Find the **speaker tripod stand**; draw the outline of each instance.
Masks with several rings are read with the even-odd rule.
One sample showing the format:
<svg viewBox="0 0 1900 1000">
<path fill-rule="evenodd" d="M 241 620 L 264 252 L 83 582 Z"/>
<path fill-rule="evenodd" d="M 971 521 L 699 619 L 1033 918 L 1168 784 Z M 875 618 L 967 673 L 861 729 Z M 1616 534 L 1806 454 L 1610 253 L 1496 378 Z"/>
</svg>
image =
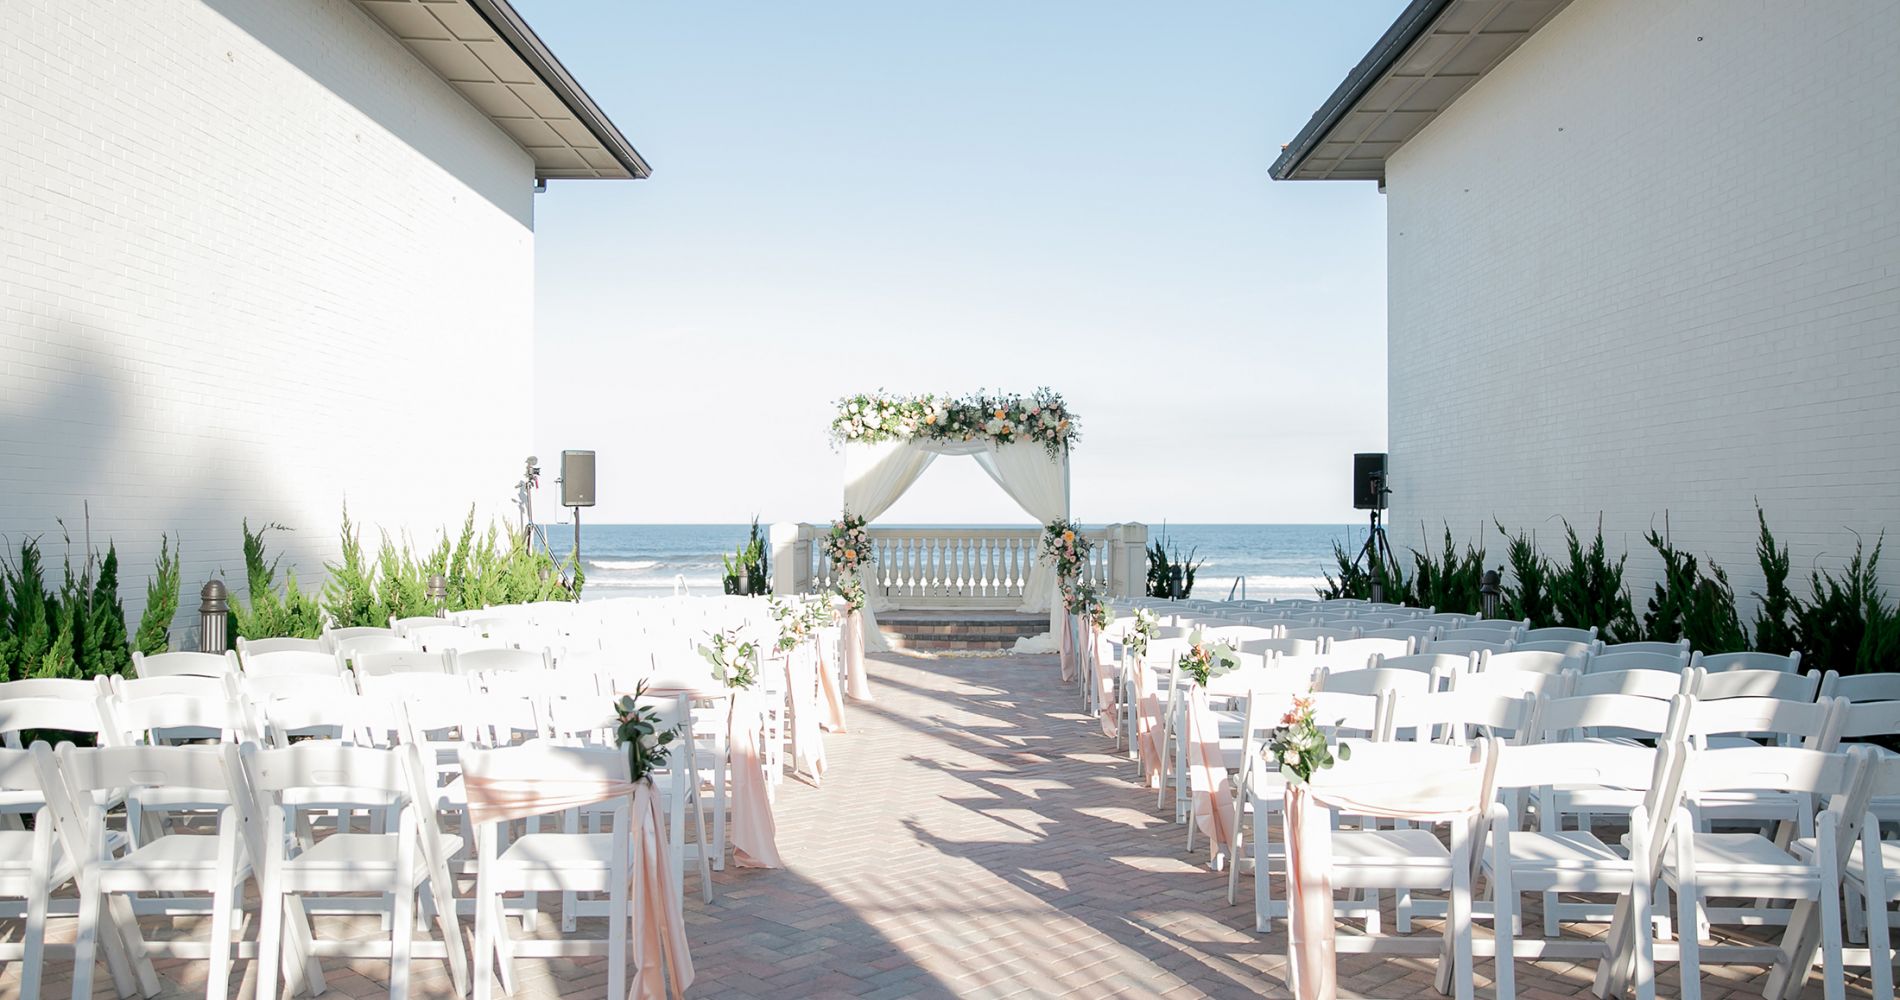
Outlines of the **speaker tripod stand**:
<svg viewBox="0 0 1900 1000">
<path fill-rule="evenodd" d="M 1385 600 L 1384 587 L 1392 568 L 1396 565 L 1382 520 L 1382 511 L 1376 508 L 1369 511 L 1370 522 L 1368 538 L 1354 561 L 1355 567 L 1365 560 L 1367 573 L 1370 583 L 1370 600 L 1379 604 Z"/>
</svg>

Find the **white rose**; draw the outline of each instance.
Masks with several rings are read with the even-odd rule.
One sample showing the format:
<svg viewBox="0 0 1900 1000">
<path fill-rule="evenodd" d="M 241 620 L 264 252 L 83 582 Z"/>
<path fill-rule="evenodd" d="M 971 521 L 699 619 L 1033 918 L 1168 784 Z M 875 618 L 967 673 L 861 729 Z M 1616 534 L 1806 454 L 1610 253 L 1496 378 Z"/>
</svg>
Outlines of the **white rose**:
<svg viewBox="0 0 1900 1000">
<path fill-rule="evenodd" d="M 658 734 L 648 734 L 639 738 L 644 749 L 650 751 L 658 747 Z"/>
<path fill-rule="evenodd" d="M 1284 763 L 1290 766 L 1297 766 L 1300 762 L 1300 755 L 1297 750 L 1289 749 L 1283 753 L 1282 758 Z"/>
</svg>

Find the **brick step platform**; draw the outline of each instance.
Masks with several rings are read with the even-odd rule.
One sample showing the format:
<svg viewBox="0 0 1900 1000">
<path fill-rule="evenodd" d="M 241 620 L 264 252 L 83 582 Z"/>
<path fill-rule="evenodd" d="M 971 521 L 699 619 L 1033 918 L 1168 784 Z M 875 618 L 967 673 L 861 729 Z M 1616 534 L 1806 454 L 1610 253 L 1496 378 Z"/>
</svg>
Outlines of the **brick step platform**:
<svg viewBox="0 0 1900 1000">
<path fill-rule="evenodd" d="M 1011 649 L 1019 638 L 1038 635 L 1048 631 L 1048 615 L 1000 611 L 926 611 L 896 610 L 878 614 L 878 623 L 889 639 L 893 649 L 936 652 L 972 652 L 1005 651 Z"/>
</svg>

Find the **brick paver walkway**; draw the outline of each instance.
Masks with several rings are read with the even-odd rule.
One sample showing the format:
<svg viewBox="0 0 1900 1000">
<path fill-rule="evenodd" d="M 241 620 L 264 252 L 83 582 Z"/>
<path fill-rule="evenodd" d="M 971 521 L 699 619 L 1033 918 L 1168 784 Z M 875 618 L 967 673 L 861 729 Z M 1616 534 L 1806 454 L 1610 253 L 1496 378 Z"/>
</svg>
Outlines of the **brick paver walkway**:
<svg viewBox="0 0 1900 1000">
<path fill-rule="evenodd" d="M 718 875 L 715 902 L 702 905 L 689 874 L 688 931 L 698 974 L 694 997 L 1216 997 L 1284 996 L 1284 934 L 1254 935 L 1250 904 L 1227 905 L 1224 879 L 1185 851 L 1185 829 L 1171 822 L 1093 722 L 1076 713 L 1073 689 L 1058 682 L 1052 657 L 925 659 L 892 654 L 873 661 L 875 704 L 849 706 L 850 733 L 828 738 L 831 773 L 821 789 L 787 778 L 778 796 L 779 841 L 788 868 L 772 871 L 730 869 Z M 1342 996 L 1431 997 L 1432 963 L 1418 959 L 1350 955 L 1341 959 Z M 605 992 L 602 961 L 521 960 L 518 997 L 598 998 Z M 1519 996 L 1529 1000 L 1588 995 L 1590 968 L 1554 962 L 1519 965 Z M 335 996 L 373 996 L 385 993 L 386 963 L 328 961 Z M 1712 1000 L 1759 996 L 1760 968 L 1720 967 L 1704 977 L 1704 995 Z M 169 996 L 202 996 L 203 962 L 163 963 Z M 446 996 L 450 991 L 439 962 L 417 960 L 413 996 Z M 66 969 L 56 962 L 46 996 L 63 995 Z M 250 962 L 244 962 L 236 995 L 252 996 Z M 1479 995 L 1488 995 L 1490 960 L 1479 959 Z M 1674 968 L 1664 967 L 1662 993 L 1676 993 Z M 0 996 L 18 981 L 11 967 L 0 978 Z M 1867 994 L 1863 978 L 1849 983 L 1851 995 Z"/>
</svg>

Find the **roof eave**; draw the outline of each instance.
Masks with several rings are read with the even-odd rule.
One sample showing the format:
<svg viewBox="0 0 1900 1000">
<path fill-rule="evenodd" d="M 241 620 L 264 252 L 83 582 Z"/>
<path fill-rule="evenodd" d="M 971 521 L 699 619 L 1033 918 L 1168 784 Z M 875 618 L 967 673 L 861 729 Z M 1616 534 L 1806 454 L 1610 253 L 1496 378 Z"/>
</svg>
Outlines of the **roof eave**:
<svg viewBox="0 0 1900 1000">
<path fill-rule="evenodd" d="M 1323 139 L 1344 116 L 1397 62 L 1449 5 L 1452 0 L 1413 0 L 1283 150 L 1269 170 L 1274 180 L 1288 180 Z"/>
<path fill-rule="evenodd" d="M 466 0 L 469 4 L 559 98 L 602 145 L 628 172 L 632 179 L 646 179 L 652 174 L 650 166 L 522 18 L 507 0 Z"/>
</svg>

